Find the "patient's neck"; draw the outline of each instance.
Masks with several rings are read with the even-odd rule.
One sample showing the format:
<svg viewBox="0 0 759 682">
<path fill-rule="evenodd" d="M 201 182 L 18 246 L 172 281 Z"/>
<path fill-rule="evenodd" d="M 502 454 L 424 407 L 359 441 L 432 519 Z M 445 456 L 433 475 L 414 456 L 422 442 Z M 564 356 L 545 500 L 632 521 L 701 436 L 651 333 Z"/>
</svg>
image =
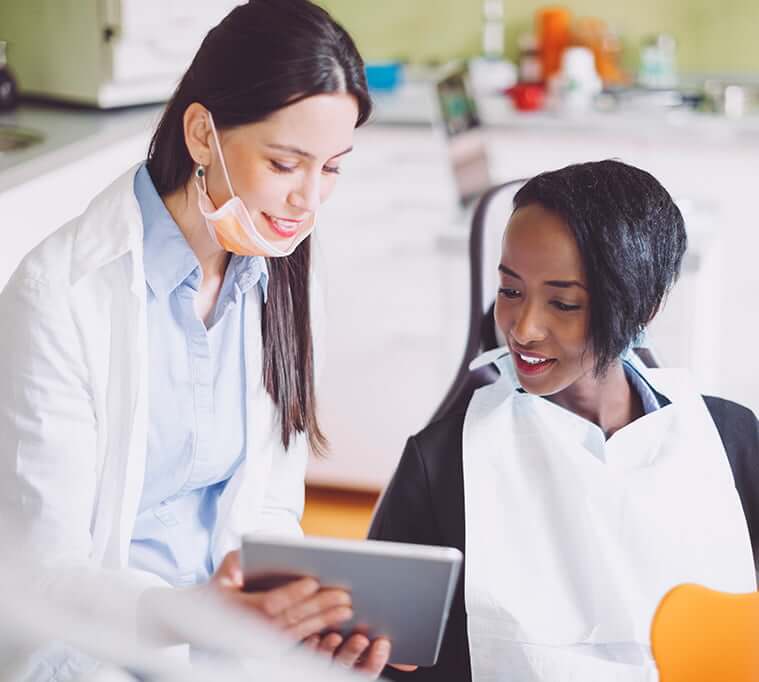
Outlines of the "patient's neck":
<svg viewBox="0 0 759 682">
<path fill-rule="evenodd" d="M 620 360 L 611 365 L 603 376 L 597 378 L 591 371 L 567 388 L 546 398 L 599 426 L 607 439 L 619 430 L 644 414 L 641 398 L 636 389 L 630 383 Z"/>
</svg>

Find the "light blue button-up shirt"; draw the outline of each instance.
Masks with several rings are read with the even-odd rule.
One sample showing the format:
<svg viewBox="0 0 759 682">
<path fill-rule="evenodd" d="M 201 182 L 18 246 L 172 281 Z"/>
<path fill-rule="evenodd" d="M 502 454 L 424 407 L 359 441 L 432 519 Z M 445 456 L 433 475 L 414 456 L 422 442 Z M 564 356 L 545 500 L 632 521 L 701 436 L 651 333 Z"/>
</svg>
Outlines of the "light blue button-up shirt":
<svg viewBox="0 0 759 682">
<path fill-rule="evenodd" d="M 623 359 L 623 366 L 626 376 L 640 396 L 644 413 L 647 415 L 659 409 L 663 406 L 654 390 L 640 373 L 629 361 Z"/>
<path fill-rule="evenodd" d="M 267 290 L 268 276 L 264 258 L 232 256 L 208 328 L 195 312 L 194 303 L 202 278 L 201 265 L 154 187 L 147 168 L 143 165 L 136 174 L 134 188 L 144 223 L 144 259 L 147 290 L 149 377 L 149 424 L 145 480 L 130 548 L 129 566 L 157 574 L 176 587 L 206 581 L 214 571 L 210 549 L 219 496 L 244 457 L 245 435 L 245 373 L 243 321 L 245 305 L 259 305 Z"/>
</svg>

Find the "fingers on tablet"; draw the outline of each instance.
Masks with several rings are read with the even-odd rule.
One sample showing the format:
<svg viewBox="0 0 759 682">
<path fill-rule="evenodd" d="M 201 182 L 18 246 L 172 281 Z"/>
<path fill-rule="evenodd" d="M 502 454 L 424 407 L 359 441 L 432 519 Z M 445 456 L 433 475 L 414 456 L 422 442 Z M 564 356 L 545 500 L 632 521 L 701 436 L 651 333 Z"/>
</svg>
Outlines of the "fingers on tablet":
<svg viewBox="0 0 759 682">
<path fill-rule="evenodd" d="M 357 669 L 374 677 L 378 677 L 389 661 L 391 650 L 391 644 L 389 640 L 385 638 L 379 638 L 374 640 L 364 654 L 356 667 Z"/>
<path fill-rule="evenodd" d="M 351 668 L 355 666 L 366 650 L 370 648 L 370 641 L 365 635 L 359 634 L 353 634 L 348 638 L 335 655 L 335 662 L 347 668 Z"/>
<path fill-rule="evenodd" d="M 276 588 L 260 594 L 260 609 L 264 614 L 270 618 L 275 618 L 279 616 L 286 610 L 317 593 L 320 587 L 318 581 L 310 577 L 300 579 L 292 582 L 282 587 Z"/>
<path fill-rule="evenodd" d="M 349 620 L 353 617 L 353 612 L 350 607 L 342 606 L 337 606 L 320 612 L 315 615 L 305 619 L 292 626 L 286 628 L 286 633 L 299 640 L 326 629 L 335 628 Z"/>
<path fill-rule="evenodd" d="M 343 642 L 343 637 L 338 633 L 333 632 L 327 634 L 321 638 L 321 641 L 318 648 L 319 652 L 333 656 L 335 652 Z"/>
</svg>

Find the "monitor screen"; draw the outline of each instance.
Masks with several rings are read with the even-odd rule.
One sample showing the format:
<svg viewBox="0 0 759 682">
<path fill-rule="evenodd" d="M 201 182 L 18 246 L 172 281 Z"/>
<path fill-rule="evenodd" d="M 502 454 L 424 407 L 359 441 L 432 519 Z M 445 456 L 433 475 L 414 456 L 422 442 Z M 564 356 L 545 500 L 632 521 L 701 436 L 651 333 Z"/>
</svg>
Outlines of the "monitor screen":
<svg viewBox="0 0 759 682">
<path fill-rule="evenodd" d="M 438 81 L 436 87 L 441 116 L 446 134 L 450 162 L 461 205 L 467 204 L 479 197 L 492 184 L 484 139 L 475 101 L 471 94 L 468 82 L 468 74 L 466 68 L 462 68 Z"/>
</svg>

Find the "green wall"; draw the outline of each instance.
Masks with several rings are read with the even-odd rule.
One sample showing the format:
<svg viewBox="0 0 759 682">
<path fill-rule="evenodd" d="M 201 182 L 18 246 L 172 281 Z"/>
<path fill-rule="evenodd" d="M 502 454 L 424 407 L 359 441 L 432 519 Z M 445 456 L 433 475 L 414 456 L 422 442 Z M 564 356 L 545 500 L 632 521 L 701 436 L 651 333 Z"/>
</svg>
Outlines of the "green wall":
<svg viewBox="0 0 759 682">
<path fill-rule="evenodd" d="M 630 69 L 635 67 L 641 38 L 662 31 L 673 34 L 678 42 L 678 63 L 681 71 L 700 73 L 759 73 L 759 0 L 620 0 L 613 2 L 598 0 L 572 0 L 563 4 L 578 16 L 599 16 L 617 30 L 625 45 L 624 62 Z M 479 52 L 481 0 L 316 0 L 350 31 L 366 59 L 398 58 L 419 61 L 443 61 L 450 58 L 471 56 Z M 534 0 L 505 0 L 506 52 L 512 60 L 516 54 L 516 35 L 531 28 L 534 11 L 547 3 Z"/>
</svg>

